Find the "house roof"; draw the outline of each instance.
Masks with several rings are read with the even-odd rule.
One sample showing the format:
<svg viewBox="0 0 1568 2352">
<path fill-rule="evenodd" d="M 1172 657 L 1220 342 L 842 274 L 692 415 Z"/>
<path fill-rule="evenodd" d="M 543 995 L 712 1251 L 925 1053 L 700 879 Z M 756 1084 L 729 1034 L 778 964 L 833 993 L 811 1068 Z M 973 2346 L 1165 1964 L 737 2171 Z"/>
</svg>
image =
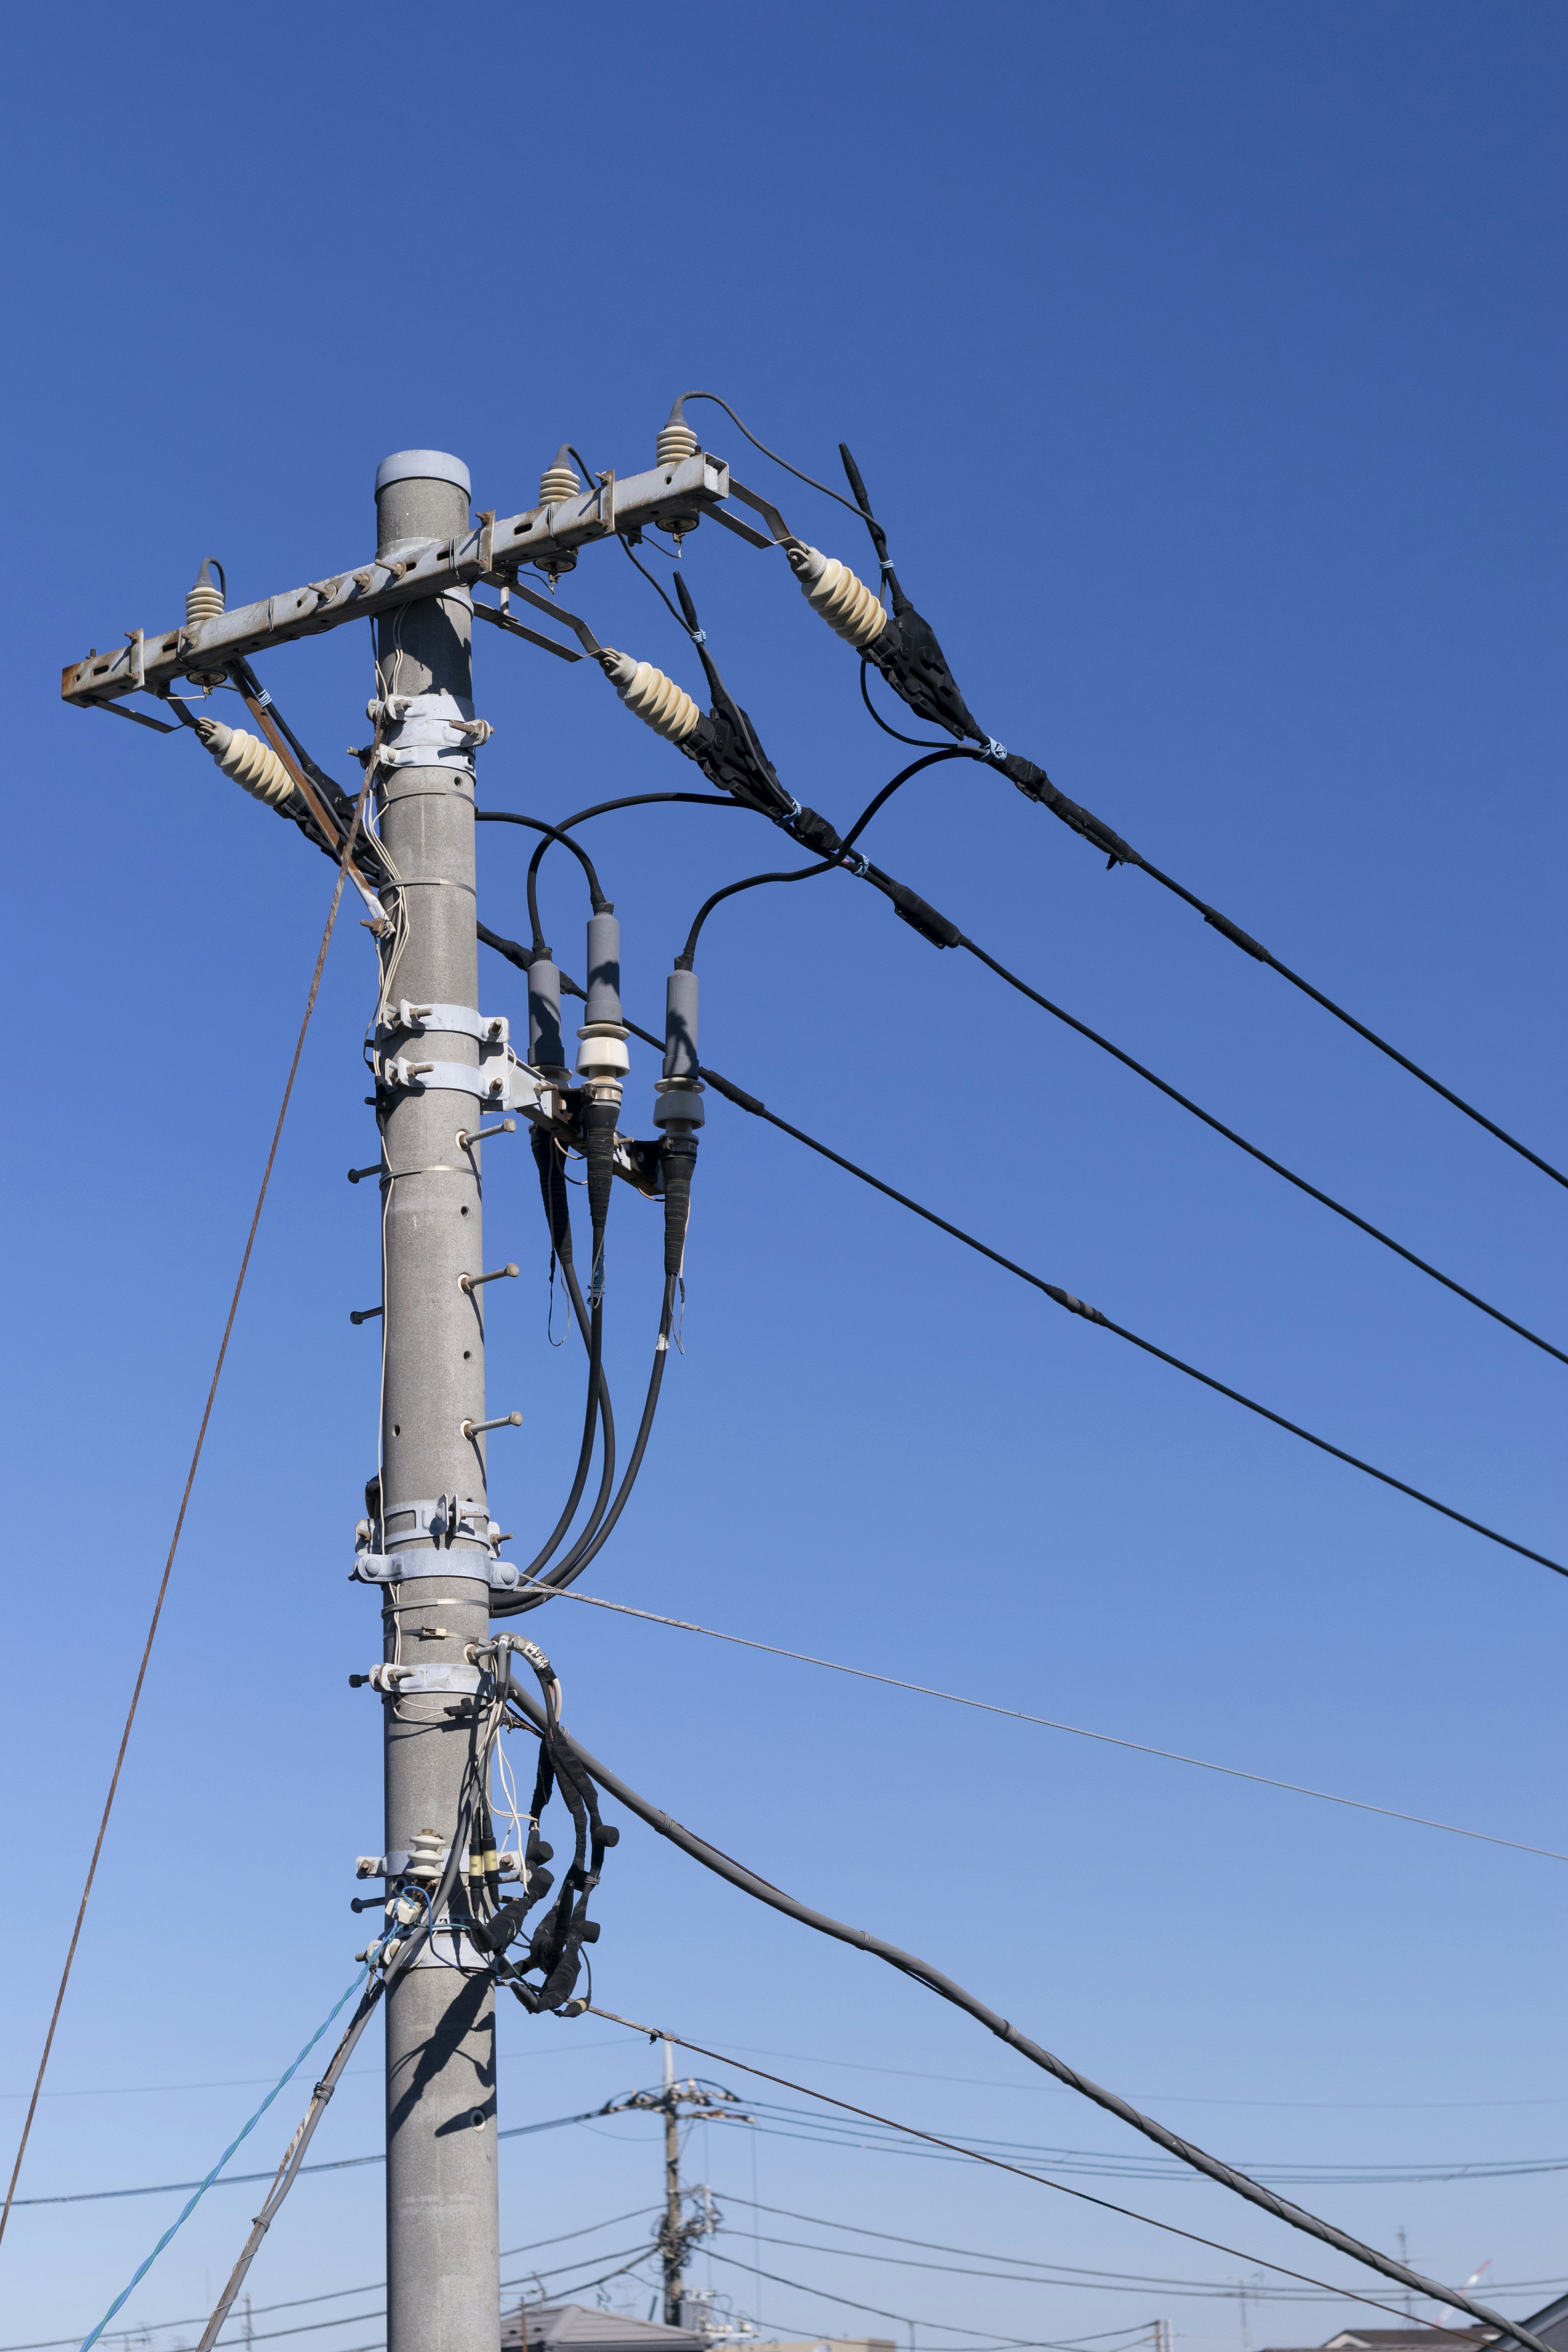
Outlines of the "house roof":
<svg viewBox="0 0 1568 2352">
<path fill-rule="evenodd" d="M 707 2338 L 698 2333 L 573 2304 L 555 2305 L 524 2304 L 503 2317 L 500 2340 L 504 2352 L 524 2352 L 524 2347 L 544 2347 L 544 2352 L 706 2352 Z"/>
</svg>

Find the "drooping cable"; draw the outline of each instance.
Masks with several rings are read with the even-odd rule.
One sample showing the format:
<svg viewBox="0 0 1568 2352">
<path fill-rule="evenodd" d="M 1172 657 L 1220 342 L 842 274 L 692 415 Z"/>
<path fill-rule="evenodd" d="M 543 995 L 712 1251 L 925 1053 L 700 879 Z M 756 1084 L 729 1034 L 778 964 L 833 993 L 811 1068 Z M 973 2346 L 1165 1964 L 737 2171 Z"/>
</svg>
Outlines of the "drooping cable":
<svg viewBox="0 0 1568 2352">
<path fill-rule="evenodd" d="M 344 835 L 333 892 L 308 992 L 306 1003 L 190 1463 L 85 1882 L 0 2218 L 0 2239 L 7 2222 L 52 2047 L 173 1570 L 267 1194 L 339 910 L 353 848 L 361 828 L 374 770 L 367 771 Z"/>
<path fill-rule="evenodd" d="M 491 1603 L 491 1615 L 505 1616 L 529 1612 L 574 1580 L 600 1552 L 622 1515 L 637 1480 L 648 1444 L 668 1363 L 676 1291 L 676 1277 L 666 1276 L 658 1338 L 641 1417 L 619 1489 L 603 1518 L 588 1523 L 563 1558 L 537 1580 L 535 1590 L 494 1594 Z"/>
<path fill-rule="evenodd" d="M 1203 2175 L 1286 2224 L 1378 2272 L 1402 2286 L 1463 2311 L 1535 2352 L 1549 2352 L 1537 2337 L 1459 2290 L 1440 2285 L 1346 2233 L 1175 2134 L 1046 2050 L 931 1964 L 862 1929 L 855 1928 L 808 1906 L 723 1853 L 634 1791 L 561 1726 L 557 1737 L 593 1779 L 662 1836 L 729 1883 L 804 1926 L 876 1957 L 980 2021 L 1024 2057 Z M 539 1727 L 543 1710 L 513 1685 L 508 1696 Z M 595 2006 L 591 2013 L 661 2039 L 658 2032 Z M 827 2104 L 867 2114 L 825 2094 L 811 2094 Z M 741 2069 L 780 2083 L 762 2069 Z M 729 2063 L 710 2051 L 700 2052 L 721 2064 Z M 700 2046 L 669 2036 L 695 2051 Z"/>
<path fill-rule="evenodd" d="M 694 399 L 707 400 L 721 406 L 747 440 L 763 455 L 806 485 L 823 493 L 860 519 L 864 519 L 860 509 L 830 487 L 805 474 L 759 439 L 721 396 L 706 391 L 693 390 L 679 394 L 671 411 L 671 423 L 680 420 L 684 402 Z"/>
<path fill-rule="evenodd" d="M 803 868 L 763 873 L 747 877 L 726 886 L 712 894 L 700 908 L 692 922 L 682 951 L 682 959 L 689 966 L 695 954 L 698 939 L 707 918 L 719 904 L 738 894 L 763 885 L 794 883 L 826 873 L 840 863 L 837 858 L 830 858 Z"/>
</svg>

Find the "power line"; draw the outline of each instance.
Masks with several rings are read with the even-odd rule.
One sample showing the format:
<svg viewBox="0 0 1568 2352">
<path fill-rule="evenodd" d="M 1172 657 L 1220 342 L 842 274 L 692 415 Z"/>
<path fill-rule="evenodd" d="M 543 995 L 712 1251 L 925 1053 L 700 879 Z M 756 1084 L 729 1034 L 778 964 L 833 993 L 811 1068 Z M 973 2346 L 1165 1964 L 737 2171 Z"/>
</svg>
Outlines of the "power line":
<svg viewBox="0 0 1568 2352">
<path fill-rule="evenodd" d="M 966 936 L 957 943 L 1021 994 L 1121 1063 L 1230 1143 L 1481 1312 L 1561 1362 L 1568 1365 L 1568 1352 L 1512 1318 L 1257 1146 L 1104 1036 L 1030 986 Z"/>
<path fill-rule="evenodd" d="M 994 2168 L 1005 2169 L 1042 2187 L 1051 2188 L 1079 2201 L 1095 2205 L 1126 2218 L 1137 2220 L 1170 2234 L 1177 2235 L 1249 2263 L 1270 2269 L 1315 2287 L 1327 2288 L 1327 2284 L 1295 2272 L 1279 2263 L 1253 2255 L 1169 2223 L 1079 2189 L 1070 2189 L 1062 2184 L 978 2151 L 967 2150 L 912 2126 L 905 2125 L 854 2106 L 827 2094 L 811 2090 L 809 2086 L 799 2085 L 733 2060 L 724 2061 L 715 2053 L 661 2028 L 651 2028 L 589 2004 L 590 2012 L 647 2033 L 650 2039 L 664 2039 L 722 2063 L 741 2064 L 742 2070 L 824 2102 L 892 2129 L 950 2149 L 953 2154 L 984 2163 Z M 1487 2323 L 1532 2348 L 1532 2352 L 1550 2352 L 1550 2348 L 1500 2315 L 1487 2313 Z M 1460 2300 L 1459 2292 L 1438 2287 L 1429 2282 L 1418 2281 L 1415 2273 L 1410 2273 L 1410 2284 L 1418 2284 L 1423 2294 L 1476 2313 L 1476 2306 Z M 1358 2290 L 1346 2289 L 1342 2291 L 1347 2298 L 1403 2316 L 1395 2308 L 1369 2296 Z M 1385 2267 L 1385 2258 L 1378 2257 L 1375 2267 Z M 872 1939 L 867 1938 L 865 1948 L 873 1948 Z M 1458 2335 L 1459 2331 L 1445 2330 L 1447 2334 Z"/>
<path fill-rule="evenodd" d="M 736 1635 L 574 1591 L 563 1591 L 554 1595 L 672 1629 L 679 1630 L 951 1703 L 1286 1791 L 1550 1859 L 1568 1862 L 1568 1854 L 1315 1789 L 1075 1726 L 1018 1709 L 955 1694 L 877 1672 L 848 1665 L 754 1639 Z"/>
<path fill-rule="evenodd" d="M 1438 2285 L 1260 2184 L 1236 2168 L 1195 2147 L 1057 2057 L 931 1964 L 863 1929 L 854 1928 L 800 1902 L 689 1830 L 627 1786 L 511 1680 L 509 1672 L 506 1698 L 542 1737 L 548 1733 L 573 1756 L 584 1771 L 661 1834 L 709 1869 L 764 1904 L 833 1939 L 866 1950 L 975 2019 L 1023 2056 L 1196 2170 L 1280 2221 L 1416 2292 L 1432 2297 L 1512 2335 L 1534 2352 L 1546 2352 L 1536 2339 L 1460 2290 Z M 883 2124 L 890 2122 L 823 2093 L 806 2090 L 804 2095 Z M 585 2009 L 635 2031 L 657 2032 L 588 2002 Z M 719 2060 L 766 2079 L 782 2082 L 744 2062 Z M 952 2146 L 931 2134 L 912 2134 L 940 2146 Z M 716 2054 L 690 2042 L 681 2042 L 706 2056 Z M 786 2081 L 783 2086 L 800 2092 L 805 2087 Z"/>
<path fill-rule="evenodd" d="M 1034 2257 L 1015 2257 L 903 2235 L 826 2217 L 772 2207 L 727 2189 L 716 2191 L 728 2202 L 778 2217 L 837 2230 L 858 2236 L 878 2238 L 890 2243 L 969 2257 L 977 2261 L 1011 2263 L 1059 2275 L 1065 2283 L 1110 2282 L 1121 2285 L 1186 2291 L 1217 2296 L 1234 2296 L 1237 2291 L 1235 2280 L 1207 2281 L 1085 2269 L 1081 2266 L 1044 2263 Z M 1522 2282 L 1495 2289 L 1497 2293 L 1539 2292 L 1564 2284 L 1563 2280 L 1550 2279 Z M 1268 2298 L 1298 2302 L 1305 2299 L 1289 2289 L 1270 2288 L 1247 2290 L 1249 2296 L 1259 2293 Z M 1342 2299 L 1342 2290 L 1331 2287 L 1321 2291 L 1333 2300 Z M 16 2347 L 5 2347 L 5 2352 L 18 2352 Z M 851 2249 L 825 2249 L 835 2252 Z"/>
<path fill-rule="evenodd" d="M 760 1118 L 1042 1293 L 1070 1313 L 1101 1328 L 1306 1443 L 1508 1549 L 1567 1578 L 1568 1567 L 1507 1536 L 1340 1447 L 1117 1323 L 1061 1287 L 1049 1283 L 773 1112 L 761 1100 L 710 1067 L 701 1066 L 700 1076 L 739 1108 Z M 646 1043 L 658 1046 L 660 1041 L 628 1021 L 626 1027 Z"/>
<path fill-rule="evenodd" d="M 336 881 L 308 993 L 307 1000 L 189 1466 L 79 1907 L 0 2218 L 0 2238 L 4 2237 L 63 2003 L 176 1554 L 305 1042 L 315 1004 L 355 842 L 360 827 L 374 771 L 368 768 L 342 843 Z"/>
</svg>

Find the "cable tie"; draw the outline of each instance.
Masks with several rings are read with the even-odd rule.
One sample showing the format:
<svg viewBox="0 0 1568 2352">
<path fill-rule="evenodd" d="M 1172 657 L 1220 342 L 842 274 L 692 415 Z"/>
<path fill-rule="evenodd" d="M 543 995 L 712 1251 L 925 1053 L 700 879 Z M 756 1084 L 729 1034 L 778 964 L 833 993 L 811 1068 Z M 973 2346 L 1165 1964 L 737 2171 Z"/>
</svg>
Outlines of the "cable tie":
<svg viewBox="0 0 1568 2352">
<path fill-rule="evenodd" d="M 994 763 L 999 764 L 1005 761 L 1008 755 L 1006 747 L 995 739 L 988 737 L 981 757 Z"/>
<path fill-rule="evenodd" d="M 868 861 L 860 853 L 847 848 L 843 854 L 841 861 L 843 866 L 858 878 L 866 878 L 869 871 Z"/>
</svg>

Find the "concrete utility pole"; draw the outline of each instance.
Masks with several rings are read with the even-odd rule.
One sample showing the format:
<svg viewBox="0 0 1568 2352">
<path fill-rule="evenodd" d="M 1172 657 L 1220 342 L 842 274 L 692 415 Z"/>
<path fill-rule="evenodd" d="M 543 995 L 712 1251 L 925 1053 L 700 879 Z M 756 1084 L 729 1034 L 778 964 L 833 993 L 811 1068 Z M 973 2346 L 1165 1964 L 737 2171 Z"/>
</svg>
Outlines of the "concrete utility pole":
<svg viewBox="0 0 1568 2352">
<path fill-rule="evenodd" d="M 672 2044 L 664 2042 L 664 2115 L 666 2212 L 660 2237 L 663 2274 L 664 2320 L 667 2326 L 680 2326 L 687 2242 L 681 2221 L 681 2193 L 679 2173 L 679 2110 L 677 2103 Z"/>
<path fill-rule="evenodd" d="M 395 1043 L 395 1051 L 476 1068 L 473 1095 L 441 1087 L 383 1097 L 384 1252 L 382 1517 L 384 1552 L 409 1560 L 408 1573 L 387 1588 L 386 1656 L 392 1658 L 396 1628 L 422 1667 L 461 1666 L 463 1646 L 488 1640 L 489 1589 L 482 1575 L 443 1573 L 432 1546 L 459 1525 L 450 1503 L 470 1505 L 480 1539 L 488 1524 L 484 1438 L 463 1431 L 485 1419 L 484 1290 L 466 1291 L 458 1277 L 483 1270 L 479 1148 L 457 1141 L 479 1128 L 479 1036 L 444 1026 Z M 387 2352 L 496 2352 L 500 2325 L 494 2001 L 480 1954 L 462 1947 L 472 1972 L 452 1968 L 427 1947 L 391 1988 L 386 2003 Z M 379 729 L 401 762 L 429 744 L 432 764 L 383 767 L 378 790 L 381 834 L 404 881 L 407 932 L 393 997 L 441 1013 L 478 1006 L 473 757 L 437 756 L 450 719 L 473 719 L 469 594 L 453 586 L 382 614 L 377 624 Z M 403 1696 L 385 1703 L 385 1852 L 410 1851 L 422 1832 L 450 1837 L 468 1760 L 472 1727 L 450 1715 L 451 1692 Z M 395 560 L 402 544 L 457 540 L 468 529 L 469 473 L 456 457 L 416 450 L 386 459 L 376 475 L 378 561 Z"/>
</svg>

